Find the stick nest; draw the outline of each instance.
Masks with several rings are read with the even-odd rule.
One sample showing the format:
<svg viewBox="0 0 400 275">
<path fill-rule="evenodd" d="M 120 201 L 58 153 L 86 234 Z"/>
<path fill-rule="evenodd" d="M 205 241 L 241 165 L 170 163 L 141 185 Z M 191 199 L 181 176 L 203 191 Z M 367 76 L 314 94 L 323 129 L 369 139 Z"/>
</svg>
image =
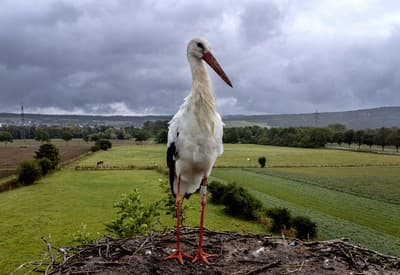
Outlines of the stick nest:
<svg viewBox="0 0 400 275">
<path fill-rule="evenodd" d="M 231 232 L 215 232 L 204 230 L 204 252 L 218 254 L 218 257 L 209 258 L 210 264 L 206 265 L 199 262 L 193 263 L 187 259 L 182 266 L 175 260 L 164 260 L 164 258 L 173 252 L 176 246 L 175 235 L 173 231 L 166 234 L 152 234 L 125 239 L 115 239 L 105 238 L 82 248 L 59 249 L 53 248 L 47 243 L 49 254 L 47 264 L 43 267 L 36 266 L 33 270 L 51 274 L 232 274 L 359 274 L 396 274 L 400 268 L 400 258 L 383 255 L 374 251 L 356 246 L 341 240 L 305 242 L 295 239 L 280 238 L 267 235 L 243 234 Z M 182 250 L 190 255 L 194 255 L 197 248 L 198 228 L 186 228 L 181 232 Z M 56 257 L 54 250 L 60 251 Z"/>
</svg>

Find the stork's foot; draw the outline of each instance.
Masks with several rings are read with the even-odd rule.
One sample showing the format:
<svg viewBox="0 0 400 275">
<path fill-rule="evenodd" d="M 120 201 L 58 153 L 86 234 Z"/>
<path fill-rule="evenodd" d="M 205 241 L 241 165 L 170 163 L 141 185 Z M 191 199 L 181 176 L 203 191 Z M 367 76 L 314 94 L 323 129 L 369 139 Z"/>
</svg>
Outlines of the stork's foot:
<svg viewBox="0 0 400 275">
<path fill-rule="evenodd" d="M 180 264 L 183 265 L 184 263 L 183 259 L 184 257 L 188 258 L 192 258 L 192 256 L 188 255 L 185 253 L 184 253 L 180 250 L 176 250 L 174 253 L 169 256 L 168 256 L 163 259 L 167 260 L 172 259 L 177 259 Z"/>
<path fill-rule="evenodd" d="M 200 247 L 197 251 L 196 255 L 193 260 L 192 262 L 194 263 L 199 260 L 206 264 L 210 264 L 209 263 L 207 259 L 207 258 L 212 257 L 216 257 L 219 255 L 215 254 L 211 254 L 205 253 Z"/>
</svg>

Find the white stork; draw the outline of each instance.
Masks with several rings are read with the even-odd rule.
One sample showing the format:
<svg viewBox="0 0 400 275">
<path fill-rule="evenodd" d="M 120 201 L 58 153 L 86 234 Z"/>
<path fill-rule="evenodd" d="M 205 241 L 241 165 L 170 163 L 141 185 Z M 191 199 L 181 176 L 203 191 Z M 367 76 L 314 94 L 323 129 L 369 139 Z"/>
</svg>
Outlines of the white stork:
<svg viewBox="0 0 400 275">
<path fill-rule="evenodd" d="M 187 55 L 192 74 L 192 91 L 185 99 L 179 110 L 169 123 L 167 161 L 169 169 L 169 175 L 172 193 L 176 198 L 177 224 L 177 250 L 165 259 L 177 259 L 179 263 L 183 265 L 183 257 L 192 258 L 181 251 L 180 240 L 180 211 L 183 195 L 186 199 L 200 188 L 201 200 L 201 209 L 199 243 L 197 253 L 192 262 L 200 260 L 208 265 L 207 257 L 217 256 L 203 252 L 202 246 L 204 211 L 206 203 L 206 195 L 207 179 L 215 162 L 217 157 L 223 153 L 222 137 L 223 133 L 223 123 L 221 117 L 217 111 L 213 86 L 203 60 L 211 66 L 215 71 L 231 88 L 232 84 L 210 51 L 210 47 L 207 40 L 197 38 L 191 40 L 187 47 Z"/>
</svg>

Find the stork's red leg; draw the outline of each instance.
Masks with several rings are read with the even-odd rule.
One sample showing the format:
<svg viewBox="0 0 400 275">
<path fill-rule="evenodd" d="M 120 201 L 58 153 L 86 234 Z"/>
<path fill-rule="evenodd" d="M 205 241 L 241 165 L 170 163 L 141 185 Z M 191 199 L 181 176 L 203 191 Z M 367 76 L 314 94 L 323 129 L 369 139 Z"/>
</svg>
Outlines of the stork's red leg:
<svg viewBox="0 0 400 275">
<path fill-rule="evenodd" d="M 177 247 L 175 252 L 169 256 L 165 258 L 165 260 L 170 259 L 177 259 L 180 264 L 183 264 L 183 257 L 192 258 L 192 257 L 186 254 L 181 251 L 180 234 L 180 210 L 182 201 L 180 191 L 180 183 L 181 185 L 180 179 L 180 175 L 178 178 L 178 185 L 176 197 L 176 208 L 177 224 L 176 229 L 177 243 Z"/>
<path fill-rule="evenodd" d="M 207 177 L 204 177 L 201 186 L 200 190 L 201 196 L 201 210 L 200 225 L 199 242 L 198 249 L 196 255 L 193 260 L 193 263 L 199 260 L 206 264 L 210 264 L 209 263 L 207 259 L 209 257 L 215 257 L 218 255 L 214 254 L 209 254 L 204 252 L 202 248 L 203 242 L 203 234 L 204 216 L 204 212 L 206 204 L 206 197 L 207 181 Z"/>
</svg>

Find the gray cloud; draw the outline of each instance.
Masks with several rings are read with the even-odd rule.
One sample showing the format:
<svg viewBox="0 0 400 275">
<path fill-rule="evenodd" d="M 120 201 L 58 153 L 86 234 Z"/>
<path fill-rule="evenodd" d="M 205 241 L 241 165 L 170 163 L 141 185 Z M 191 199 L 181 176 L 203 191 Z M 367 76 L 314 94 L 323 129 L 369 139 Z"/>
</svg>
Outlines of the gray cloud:
<svg viewBox="0 0 400 275">
<path fill-rule="evenodd" d="M 48 1 L 34 2 L 0 1 L 0 112 L 17 112 L 21 103 L 27 111 L 117 114 L 171 114 L 175 112 L 190 89 L 191 79 L 186 57 L 186 43 L 193 37 L 205 37 L 210 41 L 214 53 L 232 80 L 234 89 L 228 87 L 210 70 L 216 90 L 219 108 L 222 113 L 285 113 L 344 110 L 389 105 L 400 105 L 400 98 L 396 95 L 400 89 L 400 58 L 397 53 L 400 41 L 399 6 L 396 1 L 361 3 L 357 1 L 334 2 L 330 1 L 248 1 L 233 4 L 229 1 L 84 1 Z"/>
</svg>

